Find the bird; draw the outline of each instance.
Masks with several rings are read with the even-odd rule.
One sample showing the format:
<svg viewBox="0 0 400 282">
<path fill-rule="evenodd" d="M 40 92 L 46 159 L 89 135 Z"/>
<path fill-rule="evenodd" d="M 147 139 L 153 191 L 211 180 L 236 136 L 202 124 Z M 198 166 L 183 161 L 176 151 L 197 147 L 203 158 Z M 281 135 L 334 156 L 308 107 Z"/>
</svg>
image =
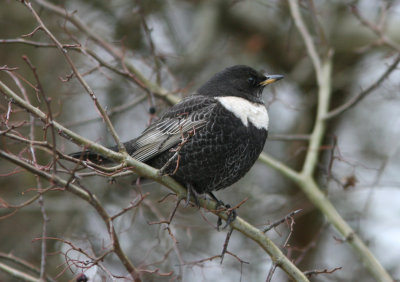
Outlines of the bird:
<svg viewBox="0 0 400 282">
<path fill-rule="evenodd" d="M 140 136 L 124 143 L 127 153 L 135 159 L 160 170 L 164 174 L 169 175 L 187 188 L 187 204 L 192 194 L 197 204 L 197 195 L 207 194 L 219 203 L 213 192 L 230 186 L 243 177 L 255 163 L 263 149 L 268 135 L 269 118 L 267 109 L 262 97 L 264 87 L 283 78 L 283 75 L 273 75 L 265 74 L 245 65 L 235 65 L 224 69 L 213 76 L 192 94 L 170 108 L 157 120 L 146 128 Z M 106 158 L 89 150 L 71 154 L 74 158 L 87 159 L 94 162 L 110 162 Z M 113 146 L 108 148 L 117 152 L 119 147 Z"/>
</svg>

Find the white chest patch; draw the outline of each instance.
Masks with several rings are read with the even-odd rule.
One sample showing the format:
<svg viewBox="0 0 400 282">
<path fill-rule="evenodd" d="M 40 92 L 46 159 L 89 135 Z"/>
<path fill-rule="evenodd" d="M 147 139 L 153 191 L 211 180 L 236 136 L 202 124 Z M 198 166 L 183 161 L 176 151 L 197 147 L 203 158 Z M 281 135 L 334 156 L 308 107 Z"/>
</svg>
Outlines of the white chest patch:
<svg viewBox="0 0 400 282">
<path fill-rule="evenodd" d="M 215 97 L 222 105 L 225 108 L 231 112 L 242 121 L 245 126 L 248 126 L 248 122 L 251 122 L 256 128 L 268 130 L 269 118 L 267 110 L 265 106 L 266 105 L 249 102 L 248 100 L 239 97 L 231 96 L 224 97 Z"/>
</svg>

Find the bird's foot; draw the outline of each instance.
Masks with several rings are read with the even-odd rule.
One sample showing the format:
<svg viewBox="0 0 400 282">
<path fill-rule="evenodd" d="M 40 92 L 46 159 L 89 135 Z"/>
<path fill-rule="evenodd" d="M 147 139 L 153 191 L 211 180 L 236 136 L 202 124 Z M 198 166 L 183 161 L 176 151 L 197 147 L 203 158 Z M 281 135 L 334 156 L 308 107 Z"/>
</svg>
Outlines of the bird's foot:
<svg viewBox="0 0 400 282">
<path fill-rule="evenodd" d="M 198 194 L 192 185 L 188 184 L 190 185 L 187 185 L 187 191 L 185 207 L 189 206 L 191 197 L 193 197 L 193 201 L 194 201 L 196 207 L 200 208 L 200 204 L 198 198 Z"/>
<path fill-rule="evenodd" d="M 217 209 L 222 206 L 223 207 L 224 207 L 228 214 L 225 225 L 221 228 L 224 229 L 228 226 L 236 219 L 237 215 L 236 209 L 232 209 L 230 205 L 229 204 L 225 204 L 221 201 L 219 201 L 218 203 L 217 201 L 216 209 Z M 222 224 L 222 220 L 219 216 L 217 224 L 217 230 L 219 231 Z"/>
<path fill-rule="evenodd" d="M 211 192 L 207 193 L 217 202 L 215 209 L 217 210 L 221 207 L 223 207 L 228 214 L 228 216 L 226 220 L 226 224 L 224 225 L 222 229 L 224 229 L 228 226 L 236 219 L 237 215 L 236 208 L 232 209 L 230 205 L 228 204 L 226 204 L 222 201 L 216 198 L 214 194 Z M 221 229 L 219 229 L 222 224 L 222 220 L 219 216 L 217 223 L 217 229 L 218 231 Z"/>
</svg>

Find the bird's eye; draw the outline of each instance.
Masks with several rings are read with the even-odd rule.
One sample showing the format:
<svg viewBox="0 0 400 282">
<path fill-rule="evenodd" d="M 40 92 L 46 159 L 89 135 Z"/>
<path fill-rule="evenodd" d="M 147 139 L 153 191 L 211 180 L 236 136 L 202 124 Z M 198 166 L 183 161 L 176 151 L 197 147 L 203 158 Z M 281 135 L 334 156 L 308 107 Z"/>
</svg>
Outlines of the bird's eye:
<svg viewBox="0 0 400 282">
<path fill-rule="evenodd" d="M 256 84 L 256 80 L 255 77 L 252 76 L 247 79 L 247 80 L 251 85 L 255 85 Z"/>
</svg>

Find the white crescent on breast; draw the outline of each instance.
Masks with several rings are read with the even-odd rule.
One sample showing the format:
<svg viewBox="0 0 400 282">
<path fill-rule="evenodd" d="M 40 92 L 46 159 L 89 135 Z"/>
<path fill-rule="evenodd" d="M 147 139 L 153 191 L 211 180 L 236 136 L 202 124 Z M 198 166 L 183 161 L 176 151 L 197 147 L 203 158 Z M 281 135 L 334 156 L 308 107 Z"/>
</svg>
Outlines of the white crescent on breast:
<svg viewBox="0 0 400 282">
<path fill-rule="evenodd" d="M 252 123 L 256 128 L 268 130 L 269 120 L 268 112 L 264 104 L 260 104 L 251 102 L 243 98 L 234 96 L 225 96 L 223 97 L 214 97 L 219 101 L 223 107 L 231 112 L 242 121 L 245 126 L 248 126 L 248 122 Z"/>
</svg>

